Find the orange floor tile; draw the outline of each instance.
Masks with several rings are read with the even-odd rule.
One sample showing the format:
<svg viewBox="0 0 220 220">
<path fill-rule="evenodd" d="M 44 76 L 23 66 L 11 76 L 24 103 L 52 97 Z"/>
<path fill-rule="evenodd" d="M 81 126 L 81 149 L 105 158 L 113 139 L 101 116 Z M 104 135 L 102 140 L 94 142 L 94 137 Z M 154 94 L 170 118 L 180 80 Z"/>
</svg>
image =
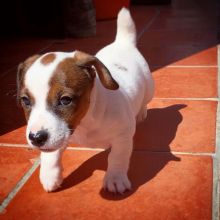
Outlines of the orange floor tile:
<svg viewBox="0 0 220 220">
<path fill-rule="evenodd" d="M 172 150 L 172 151 L 187 152 L 215 152 L 215 141 L 216 119 L 216 112 L 217 102 L 211 101 L 175 100 L 163 99 L 154 99 L 149 106 L 148 116 L 145 121 L 141 122 L 137 127 L 136 133 L 134 139 L 134 143 L 135 149 L 139 149 L 151 151 L 157 151 L 166 152 Z"/>
<path fill-rule="evenodd" d="M 23 126 L 10 132 L 4 134 L 0 136 L 0 143 L 17 144 L 27 144 L 25 132 L 26 126 Z"/>
<path fill-rule="evenodd" d="M 5 146 L 5 147 L 0 148 L 0 181 L 1 185 L 0 190 L 0 202 L 4 202 L 3 201 L 16 185 L 17 183 L 31 167 L 37 158 L 39 154 L 39 153 L 35 151 L 22 148 L 18 148 Z"/>
<path fill-rule="evenodd" d="M 208 98 L 217 97 L 217 78 L 218 70 L 216 67 L 210 68 L 211 67 L 203 68 L 205 67 L 189 68 L 180 68 L 175 67 L 171 68 L 162 68 L 157 70 L 152 73 L 156 83 L 155 86 L 155 97 L 158 98 Z"/>
<path fill-rule="evenodd" d="M 69 150 L 64 156 L 64 160 L 65 174 L 66 178 L 60 191 L 47 194 L 42 188 L 38 179 L 38 171 L 33 175 L 28 182 L 17 195 L 15 199 L 9 205 L 6 212 L 1 217 L 1 219 L 16 219 L 18 215 L 25 219 L 98 219 L 133 219 L 211 219 L 212 171 L 212 161 L 211 157 L 202 157 L 173 155 L 170 153 L 157 153 L 135 152 L 131 160 L 131 166 L 129 174 L 133 187 L 132 191 L 122 196 L 118 195 L 112 195 L 101 190 L 103 176 L 106 165 L 107 153 L 82 152 Z"/>
</svg>

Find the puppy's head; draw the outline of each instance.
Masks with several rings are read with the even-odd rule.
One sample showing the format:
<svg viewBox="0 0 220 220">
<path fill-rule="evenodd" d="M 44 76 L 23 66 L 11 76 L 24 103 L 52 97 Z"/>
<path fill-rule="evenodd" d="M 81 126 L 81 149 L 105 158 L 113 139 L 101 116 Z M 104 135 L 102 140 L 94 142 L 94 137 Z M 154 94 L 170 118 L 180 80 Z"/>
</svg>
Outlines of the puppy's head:
<svg viewBox="0 0 220 220">
<path fill-rule="evenodd" d="M 112 77 L 107 68 L 95 57 L 82 52 L 77 51 L 73 53 L 49 53 L 41 56 L 37 55 L 31 57 L 19 65 L 17 78 L 18 96 L 18 100 L 24 110 L 25 116 L 28 123 L 26 133 L 27 142 L 33 147 L 37 147 L 43 151 L 52 151 L 62 147 L 63 143 L 74 131 L 88 110 L 90 103 L 90 96 L 96 74 L 97 74 L 104 87 L 108 89 L 114 90 L 118 88 L 118 85 Z"/>
</svg>

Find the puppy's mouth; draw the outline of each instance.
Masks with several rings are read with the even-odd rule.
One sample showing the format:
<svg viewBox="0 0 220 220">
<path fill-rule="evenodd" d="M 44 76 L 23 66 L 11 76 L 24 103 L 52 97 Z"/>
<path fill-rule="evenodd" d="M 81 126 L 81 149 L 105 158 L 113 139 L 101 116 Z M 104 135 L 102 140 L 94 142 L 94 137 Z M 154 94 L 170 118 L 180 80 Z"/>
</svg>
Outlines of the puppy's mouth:
<svg viewBox="0 0 220 220">
<path fill-rule="evenodd" d="M 65 142 L 64 140 L 61 140 L 56 143 L 51 144 L 45 143 L 44 145 L 38 146 L 35 145 L 29 141 L 29 144 L 31 148 L 38 150 L 42 152 L 53 152 L 63 147 Z"/>
<path fill-rule="evenodd" d="M 47 153 L 54 152 L 62 148 L 66 148 L 67 146 L 68 141 L 64 138 L 65 139 L 62 139 L 58 141 L 57 142 L 50 145 L 46 144 L 40 147 L 38 147 L 33 145 L 31 146 L 35 149 L 37 149 L 42 152 Z"/>
<path fill-rule="evenodd" d="M 42 152 L 49 153 L 49 152 L 53 152 L 57 150 L 58 150 L 58 148 L 56 149 L 50 149 L 46 148 L 44 149 L 38 149 Z"/>
<path fill-rule="evenodd" d="M 42 152 L 49 152 L 47 153 L 52 152 L 53 152 L 61 148 L 62 147 L 53 147 L 55 146 L 51 147 L 45 146 L 39 147 L 32 145 L 30 145 L 30 148 L 41 151 Z"/>
</svg>

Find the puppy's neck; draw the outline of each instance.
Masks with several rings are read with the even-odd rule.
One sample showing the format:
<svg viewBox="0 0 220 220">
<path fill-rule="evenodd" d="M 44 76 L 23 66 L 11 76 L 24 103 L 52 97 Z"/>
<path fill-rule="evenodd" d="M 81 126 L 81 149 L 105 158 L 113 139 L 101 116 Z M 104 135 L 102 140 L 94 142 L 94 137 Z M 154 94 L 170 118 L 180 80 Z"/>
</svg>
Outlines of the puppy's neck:
<svg viewBox="0 0 220 220">
<path fill-rule="evenodd" d="M 77 127 L 91 130 L 88 128 L 100 126 L 96 123 L 103 121 L 99 119 L 103 117 L 104 117 L 105 112 L 107 105 L 106 107 L 105 93 L 107 92 L 105 88 L 103 86 L 98 78 L 95 78 L 94 85 L 91 92 L 90 99 L 90 104 L 87 112 L 83 118 L 82 119 L 80 123 Z"/>
</svg>

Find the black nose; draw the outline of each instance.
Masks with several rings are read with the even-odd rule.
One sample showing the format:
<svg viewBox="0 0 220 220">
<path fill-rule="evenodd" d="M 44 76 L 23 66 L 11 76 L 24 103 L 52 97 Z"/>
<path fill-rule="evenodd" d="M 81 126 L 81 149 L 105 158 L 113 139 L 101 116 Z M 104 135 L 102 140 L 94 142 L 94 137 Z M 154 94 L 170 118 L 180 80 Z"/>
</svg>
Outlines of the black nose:
<svg viewBox="0 0 220 220">
<path fill-rule="evenodd" d="M 32 144 L 38 147 L 39 147 L 43 146 L 46 142 L 48 138 L 48 132 L 45 130 L 41 130 L 36 133 L 35 134 L 31 132 L 29 134 L 29 138 Z"/>
</svg>

